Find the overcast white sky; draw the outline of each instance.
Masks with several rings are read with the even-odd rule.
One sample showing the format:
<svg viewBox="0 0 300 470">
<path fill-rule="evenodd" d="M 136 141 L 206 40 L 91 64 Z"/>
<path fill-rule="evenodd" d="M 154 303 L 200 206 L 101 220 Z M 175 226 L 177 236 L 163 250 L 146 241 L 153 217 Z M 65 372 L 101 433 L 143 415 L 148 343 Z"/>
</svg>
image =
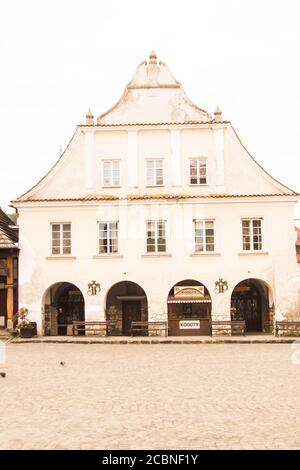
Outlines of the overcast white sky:
<svg viewBox="0 0 300 470">
<path fill-rule="evenodd" d="M 0 155 L 1 161 L 0 204 L 5 210 L 11 200 L 27 190 L 43 176 L 57 159 L 60 145 L 64 148 L 70 139 L 77 124 L 84 123 L 86 111 L 90 107 L 96 117 L 117 101 L 139 62 L 147 58 L 152 48 L 157 52 L 158 58 L 166 62 L 194 103 L 212 113 L 218 103 L 225 119 L 231 120 L 245 146 L 262 166 L 283 183 L 300 192 L 299 147 L 300 109 L 300 0 L 186 0 L 182 1 L 142 0 L 79 0 L 10 0 L 0 2 L 0 44 L 1 64 L 0 87 Z M 295 216 L 300 218 L 300 209 Z"/>
</svg>

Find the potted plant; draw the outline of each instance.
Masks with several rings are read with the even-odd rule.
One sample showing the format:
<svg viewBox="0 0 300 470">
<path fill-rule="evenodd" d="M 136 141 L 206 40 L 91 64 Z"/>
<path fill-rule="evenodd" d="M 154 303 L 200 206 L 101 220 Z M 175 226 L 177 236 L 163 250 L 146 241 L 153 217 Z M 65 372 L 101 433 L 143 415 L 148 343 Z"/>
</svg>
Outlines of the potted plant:
<svg viewBox="0 0 300 470">
<path fill-rule="evenodd" d="M 16 313 L 15 317 L 17 321 L 17 328 L 19 331 L 21 339 L 22 338 L 31 338 L 33 335 L 33 326 L 29 320 L 27 319 L 29 313 L 27 308 L 23 307 Z"/>
</svg>

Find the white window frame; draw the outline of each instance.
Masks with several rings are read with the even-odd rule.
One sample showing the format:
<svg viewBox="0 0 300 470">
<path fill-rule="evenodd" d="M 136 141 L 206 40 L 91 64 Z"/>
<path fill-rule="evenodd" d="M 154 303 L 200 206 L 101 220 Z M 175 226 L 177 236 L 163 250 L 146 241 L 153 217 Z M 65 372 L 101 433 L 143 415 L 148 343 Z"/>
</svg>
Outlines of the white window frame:
<svg viewBox="0 0 300 470">
<path fill-rule="evenodd" d="M 195 253 L 214 253 L 216 249 L 215 246 L 216 246 L 215 227 L 215 219 L 210 218 L 208 219 L 194 219 L 194 247 Z M 207 250 L 206 229 L 206 223 L 212 223 L 213 225 L 213 250 Z M 196 224 L 198 223 L 202 223 L 203 225 L 202 229 L 203 231 L 203 250 L 197 250 L 196 231 Z"/>
<path fill-rule="evenodd" d="M 115 159 L 117 158 L 113 159 L 103 159 L 102 162 L 102 187 L 109 188 L 113 188 L 120 187 L 121 185 L 121 176 L 122 178 L 121 169 L 121 159 Z M 117 162 L 119 167 L 118 169 L 119 173 L 119 179 L 118 184 L 114 184 L 113 179 L 113 163 L 114 163 Z M 105 184 L 105 180 L 104 169 L 105 163 L 109 163 L 110 165 L 110 182 L 109 184 Z"/>
<path fill-rule="evenodd" d="M 208 161 L 207 157 L 190 157 L 188 163 L 189 186 L 207 186 L 208 184 Z M 197 177 L 197 183 L 192 183 L 191 180 L 191 162 L 196 160 L 197 164 L 197 174 L 196 179 Z M 201 163 L 205 163 L 205 167 L 206 171 L 205 174 L 205 178 L 206 182 L 204 183 L 200 183 L 200 167 Z"/>
<path fill-rule="evenodd" d="M 244 217 L 241 219 L 242 225 L 242 251 L 247 253 L 251 252 L 258 253 L 256 252 L 261 252 L 263 249 L 263 218 L 261 217 Z M 258 249 L 254 248 L 254 242 L 253 223 L 255 221 L 260 221 L 260 248 Z M 249 221 L 250 223 L 250 235 L 249 233 L 250 239 L 250 248 L 248 249 L 244 248 L 244 242 L 243 223 L 245 221 Z"/>
<path fill-rule="evenodd" d="M 50 225 L 51 235 L 50 233 L 51 239 L 51 256 L 70 256 L 72 253 L 72 223 L 70 222 L 51 222 Z M 64 253 L 64 246 L 63 244 L 64 238 L 63 234 L 64 234 L 63 226 L 65 225 L 69 225 L 70 227 L 70 252 L 68 253 Z M 53 226 L 55 225 L 59 225 L 60 227 L 59 234 L 60 232 L 59 243 L 59 253 L 53 253 L 54 246 L 53 245 Z"/>
<path fill-rule="evenodd" d="M 162 219 L 157 219 L 159 220 L 147 220 L 146 223 L 146 250 L 147 254 L 157 254 L 166 253 L 167 251 L 167 235 L 166 231 L 167 229 L 167 225 L 166 220 Z M 158 238 L 159 240 L 158 231 L 158 224 L 163 222 L 164 226 L 164 233 L 165 247 L 164 251 L 159 251 L 158 248 Z M 154 246 L 155 250 L 153 251 L 148 251 L 148 225 L 149 223 L 154 224 Z"/>
<path fill-rule="evenodd" d="M 101 255 L 107 255 L 118 254 L 119 252 L 119 222 L 117 221 L 99 221 L 98 224 L 98 254 Z M 105 223 L 108 227 L 107 228 L 107 239 L 106 237 L 107 243 L 107 247 L 108 251 L 106 252 L 101 252 L 100 249 L 100 240 L 102 240 L 100 237 L 100 225 Z M 111 236 L 110 238 L 111 228 L 111 224 L 115 224 L 116 226 L 116 238 L 113 240 L 116 240 L 117 251 L 110 251 L 110 242 Z"/>
<path fill-rule="evenodd" d="M 160 187 L 165 185 L 165 165 L 164 158 L 158 157 L 150 157 L 145 159 L 145 186 L 148 187 Z M 162 163 L 162 183 L 156 183 L 157 179 L 157 173 L 156 175 L 157 169 L 157 161 L 161 161 Z M 150 161 L 154 161 L 153 176 L 153 181 L 150 183 L 148 183 L 148 166 L 147 166 Z"/>
</svg>

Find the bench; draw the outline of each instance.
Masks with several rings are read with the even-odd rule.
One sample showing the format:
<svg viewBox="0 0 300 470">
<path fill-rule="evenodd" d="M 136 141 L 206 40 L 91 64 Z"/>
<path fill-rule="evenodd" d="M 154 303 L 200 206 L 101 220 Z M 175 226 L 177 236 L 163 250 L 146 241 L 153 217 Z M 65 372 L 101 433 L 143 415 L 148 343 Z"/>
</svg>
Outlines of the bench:
<svg viewBox="0 0 300 470">
<path fill-rule="evenodd" d="M 131 324 L 131 335 L 132 337 L 135 333 L 137 334 L 149 336 L 149 332 L 152 337 L 152 332 L 153 334 L 154 332 L 153 336 L 158 335 L 159 335 L 159 333 L 163 332 L 163 336 L 167 336 L 168 328 L 168 323 L 165 321 L 148 322 L 144 321 L 132 321 Z"/>
<path fill-rule="evenodd" d="M 275 332 L 276 336 L 300 336 L 300 321 L 276 321 L 275 326 Z"/>
<path fill-rule="evenodd" d="M 245 320 L 237 320 L 229 321 L 223 320 L 225 321 L 212 321 L 211 326 L 213 327 L 217 327 L 216 330 L 224 332 L 224 334 L 228 334 L 229 331 L 231 331 L 231 335 L 241 335 L 245 336 L 246 324 Z M 222 333 L 217 333 L 220 334 Z"/>
<path fill-rule="evenodd" d="M 75 336 L 81 334 L 91 335 L 106 336 L 107 334 L 107 327 L 109 323 L 110 322 L 102 321 L 73 321 L 72 332 L 74 337 Z"/>
</svg>

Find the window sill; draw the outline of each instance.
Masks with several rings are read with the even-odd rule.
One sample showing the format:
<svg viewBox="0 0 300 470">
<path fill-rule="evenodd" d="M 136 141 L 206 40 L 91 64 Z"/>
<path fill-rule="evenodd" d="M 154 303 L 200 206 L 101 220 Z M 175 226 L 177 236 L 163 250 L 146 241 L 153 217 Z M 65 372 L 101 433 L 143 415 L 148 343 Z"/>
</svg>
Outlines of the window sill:
<svg viewBox="0 0 300 470">
<path fill-rule="evenodd" d="M 209 186 L 208 183 L 203 183 L 195 184 L 189 183 L 189 186 L 192 187 L 197 187 L 202 186 L 206 187 L 204 186 Z"/>
<path fill-rule="evenodd" d="M 63 260 L 68 259 L 66 260 L 72 259 L 76 259 L 76 256 L 68 255 L 50 255 L 52 256 L 48 256 L 44 259 L 51 260 Z"/>
<path fill-rule="evenodd" d="M 113 254 L 110 253 L 106 254 L 100 254 L 93 256 L 93 259 L 100 259 L 98 258 L 102 259 L 119 258 L 123 258 L 123 255 L 121 254 Z"/>
<path fill-rule="evenodd" d="M 163 187 L 166 185 L 164 184 L 156 184 L 158 185 L 152 184 L 154 185 L 147 185 L 144 187 L 148 188 L 152 188 Z"/>
<path fill-rule="evenodd" d="M 190 254 L 191 257 L 206 256 L 221 256 L 221 253 L 219 252 L 195 252 Z"/>
<path fill-rule="evenodd" d="M 106 189 L 113 188 L 111 189 L 116 188 L 121 188 L 121 185 L 117 185 L 115 186 L 102 186 L 102 189 Z"/>
<path fill-rule="evenodd" d="M 172 257 L 172 254 L 168 253 L 160 252 L 162 253 L 147 253 L 140 256 L 143 258 L 160 257 Z"/>
<path fill-rule="evenodd" d="M 246 251 L 240 252 L 239 251 L 238 256 L 257 255 L 266 255 L 270 254 L 266 251 L 258 250 L 256 251 Z"/>
</svg>

